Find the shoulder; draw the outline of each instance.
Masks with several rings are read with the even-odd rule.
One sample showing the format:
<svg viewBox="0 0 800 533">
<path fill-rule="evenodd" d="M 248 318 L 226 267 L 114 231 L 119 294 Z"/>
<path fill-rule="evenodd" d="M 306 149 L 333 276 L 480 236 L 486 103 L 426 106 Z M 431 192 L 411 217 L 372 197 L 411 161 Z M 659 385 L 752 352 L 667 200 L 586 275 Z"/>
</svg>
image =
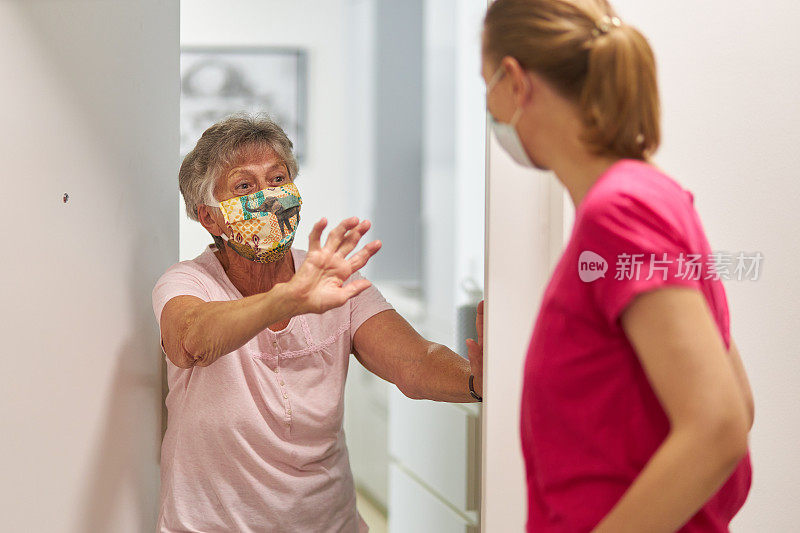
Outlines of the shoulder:
<svg viewBox="0 0 800 533">
<path fill-rule="evenodd" d="M 602 175 L 590 190 L 579 207 L 575 222 L 592 226 L 605 226 L 612 224 L 632 226 L 637 225 L 645 225 L 657 229 L 680 229 L 689 214 L 694 212 L 692 193 L 684 188 L 675 180 L 653 165 L 641 161 L 631 160 L 621 160 L 613 165 L 606 173 Z"/>
<path fill-rule="evenodd" d="M 218 291 L 215 287 L 219 287 L 222 283 L 214 273 L 214 265 L 210 261 L 218 261 L 209 247 L 204 252 L 194 259 L 181 261 L 170 266 L 159 278 L 152 290 L 152 302 L 155 315 L 160 321 L 161 312 L 168 301 L 177 296 L 185 295 L 194 296 L 205 301 L 213 300 L 212 295 L 219 296 Z M 220 266 L 219 270 L 224 273 Z"/>
<path fill-rule="evenodd" d="M 207 247 L 202 253 L 193 259 L 181 261 L 174 264 L 167 268 L 165 272 L 161 275 L 156 285 L 157 286 L 176 281 L 193 281 L 201 285 L 206 286 L 217 281 L 218 274 L 212 262 L 217 260 L 211 248 Z"/>
</svg>

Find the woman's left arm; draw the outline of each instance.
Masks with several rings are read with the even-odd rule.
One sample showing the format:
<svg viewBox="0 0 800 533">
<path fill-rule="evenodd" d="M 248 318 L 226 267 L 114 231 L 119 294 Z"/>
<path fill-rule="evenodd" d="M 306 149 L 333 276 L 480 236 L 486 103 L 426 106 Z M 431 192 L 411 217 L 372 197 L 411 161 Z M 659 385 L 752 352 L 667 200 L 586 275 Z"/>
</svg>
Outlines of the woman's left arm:
<svg viewBox="0 0 800 533">
<path fill-rule="evenodd" d="M 638 295 L 621 315 L 621 324 L 640 360 L 646 374 L 670 421 L 670 432 L 631 486 L 606 517 L 594 529 L 594 533 L 655 532 L 674 532 L 687 522 L 723 484 L 747 452 L 748 411 L 740 383 L 703 295 L 695 289 L 666 287 Z"/>
<path fill-rule="evenodd" d="M 353 353 L 364 367 L 380 377 L 394 384 L 409 398 L 463 403 L 475 401 L 469 393 L 468 385 L 469 377 L 473 370 L 479 374 L 482 372 L 482 361 L 477 361 L 475 351 L 476 343 L 470 346 L 470 362 L 445 346 L 427 341 L 395 310 L 387 310 L 372 316 L 359 327 L 353 338 Z M 477 394 L 482 395 L 482 380 L 476 375 L 474 384 Z"/>
</svg>

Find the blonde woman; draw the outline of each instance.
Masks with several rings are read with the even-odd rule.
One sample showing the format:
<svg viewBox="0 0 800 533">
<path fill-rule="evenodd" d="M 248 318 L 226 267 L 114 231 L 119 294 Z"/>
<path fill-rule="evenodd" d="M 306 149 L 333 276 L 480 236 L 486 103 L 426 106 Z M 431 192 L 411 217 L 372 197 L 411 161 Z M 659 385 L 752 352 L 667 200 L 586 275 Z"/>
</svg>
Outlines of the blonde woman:
<svg viewBox="0 0 800 533">
<path fill-rule="evenodd" d="M 693 204 L 693 195 L 649 161 L 659 143 L 659 102 L 653 53 L 642 34 L 620 18 L 604 0 L 496 0 L 486 14 L 483 37 L 483 75 L 487 85 L 487 104 L 498 140 L 519 164 L 552 170 L 568 192 L 577 211 L 571 237 L 546 289 L 527 355 L 523 389 L 521 427 L 529 496 L 528 532 L 724 532 L 746 498 L 752 480 L 747 437 L 754 416 L 750 387 L 730 332 L 725 290 L 705 261 L 687 276 L 690 257 L 707 257 L 712 252 Z"/>
</svg>

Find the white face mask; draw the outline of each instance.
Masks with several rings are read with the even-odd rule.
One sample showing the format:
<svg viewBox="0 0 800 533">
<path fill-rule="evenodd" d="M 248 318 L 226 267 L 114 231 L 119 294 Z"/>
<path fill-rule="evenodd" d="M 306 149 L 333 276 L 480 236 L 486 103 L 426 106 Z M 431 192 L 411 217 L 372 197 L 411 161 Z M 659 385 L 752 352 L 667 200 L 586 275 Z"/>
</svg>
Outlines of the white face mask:
<svg viewBox="0 0 800 533">
<path fill-rule="evenodd" d="M 496 120 L 494 116 L 489 112 L 491 126 L 498 141 L 501 146 L 511 157 L 518 164 L 527 167 L 534 167 L 523 145 L 515 128 L 515 126 L 522 112 L 521 108 L 517 108 L 509 123 L 502 123 Z M 505 72 L 501 65 L 492 78 L 487 86 L 487 97 L 491 90 L 502 77 Z"/>
</svg>

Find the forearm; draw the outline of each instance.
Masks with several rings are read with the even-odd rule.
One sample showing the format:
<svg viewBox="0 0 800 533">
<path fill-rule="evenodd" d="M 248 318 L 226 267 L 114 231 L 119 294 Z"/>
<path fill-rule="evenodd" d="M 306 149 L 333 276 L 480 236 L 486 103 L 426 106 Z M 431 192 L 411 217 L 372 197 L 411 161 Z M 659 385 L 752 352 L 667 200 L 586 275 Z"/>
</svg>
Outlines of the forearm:
<svg viewBox="0 0 800 533">
<path fill-rule="evenodd" d="M 297 310 L 297 302 L 292 296 L 288 284 L 282 282 L 266 292 L 231 301 L 221 301 L 207 302 L 188 313 L 186 319 L 188 323 L 181 341 L 186 352 L 201 365 L 206 366 L 222 356 L 238 349 L 270 325 L 290 318 Z"/>
<path fill-rule="evenodd" d="M 394 310 L 386 310 L 375 315 L 364 322 L 353 335 L 353 353 L 366 368 L 378 376 L 394 384 L 409 398 L 462 403 L 476 401 L 469 393 L 470 362 L 446 347 L 426 340 L 401 316 Z"/>
<path fill-rule="evenodd" d="M 468 361 L 445 346 L 434 343 L 428 343 L 412 361 L 404 379 L 404 393 L 408 396 L 418 399 L 426 399 L 438 401 L 463 403 L 476 401 L 469 393 L 468 383 L 470 374 L 470 366 Z"/>
<path fill-rule="evenodd" d="M 674 532 L 689 520 L 719 488 L 730 475 L 742 457 L 741 448 L 724 438 L 716 438 L 705 433 L 688 431 L 677 431 L 670 434 L 623 496 L 610 512 L 592 532 L 597 533 Z"/>
</svg>

